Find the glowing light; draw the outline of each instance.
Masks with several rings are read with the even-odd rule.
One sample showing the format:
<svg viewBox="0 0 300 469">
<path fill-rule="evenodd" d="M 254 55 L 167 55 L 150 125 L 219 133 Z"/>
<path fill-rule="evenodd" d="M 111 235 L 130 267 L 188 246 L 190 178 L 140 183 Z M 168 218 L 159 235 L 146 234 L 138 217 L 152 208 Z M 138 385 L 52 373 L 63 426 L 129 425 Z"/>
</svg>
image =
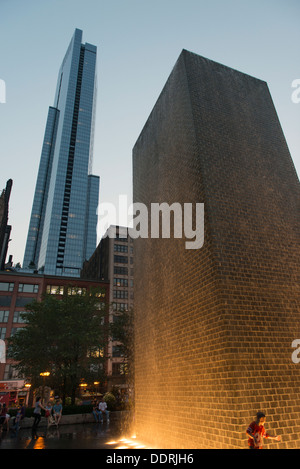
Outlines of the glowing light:
<svg viewBox="0 0 300 469">
<path fill-rule="evenodd" d="M 147 448 L 145 445 L 140 442 L 136 441 L 136 435 L 134 435 L 130 438 L 124 437 L 117 441 L 110 441 L 106 443 L 110 445 L 119 444 L 119 446 L 116 446 L 115 449 L 140 449 Z"/>
</svg>

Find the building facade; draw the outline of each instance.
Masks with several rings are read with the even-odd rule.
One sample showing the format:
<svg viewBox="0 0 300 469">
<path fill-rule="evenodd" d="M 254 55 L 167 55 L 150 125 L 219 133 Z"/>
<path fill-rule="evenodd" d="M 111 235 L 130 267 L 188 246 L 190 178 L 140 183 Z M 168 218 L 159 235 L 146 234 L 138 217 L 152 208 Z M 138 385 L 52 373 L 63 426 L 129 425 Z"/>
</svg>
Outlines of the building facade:
<svg viewBox="0 0 300 469">
<path fill-rule="evenodd" d="M 89 261 L 85 262 L 81 275 L 83 279 L 87 278 L 109 282 L 110 296 L 111 302 L 109 312 L 109 321 L 113 322 L 118 320 L 118 313 L 124 311 L 128 311 L 134 307 L 134 261 L 133 240 L 130 236 L 127 228 L 118 226 L 110 226 Z M 127 360 L 123 355 L 122 348 L 117 340 L 111 340 L 108 344 L 108 363 L 107 367 L 108 375 L 108 387 L 118 386 L 119 388 L 123 388 L 127 387 L 126 378 L 126 367 Z"/>
<path fill-rule="evenodd" d="M 63 292 L 67 287 L 69 295 L 73 293 L 72 287 L 79 289 L 87 289 L 95 287 L 100 287 L 104 289 L 104 297 L 100 300 L 109 305 L 109 284 L 106 282 L 84 280 L 71 277 L 55 276 L 49 276 L 37 274 L 29 274 L 21 272 L 2 272 L 0 275 L 0 338 L 1 344 L 6 343 L 6 339 L 12 336 L 17 332 L 19 328 L 24 327 L 24 320 L 21 316 L 22 313 L 26 313 L 26 306 L 30 303 L 35 300 L 39 301 L 44 293 L 57 294 L 58 291 Z M 24 398 L 28 396 L 28 390 L 25 386 L 27 379 L 18 377 L 12 361 L 7 358 L 2 352 L 2 358 L 0 362 L 0 403 L 3 396 L 9 397 L 12 404 L 18 396 Z"/>
<path fill-rule="evenodd" d="M 45 274 L 79 277 L 83 263 L 95 250 L 97 242 L 97 212 L 99 193 L 99 177 L 92 174 L 94 126 L 97 88 L 96 67 L 96 46 L 86 43 L 82 45 L 82 30 L 76 29 L 59 71 L 54 106 L 49 108 L 36 185 L 23 263 L 24 272 L 30 268 Z"/>
<path fill-rule="evenodd" d="M 250 76 L 187 51 L 183 50 L 133 149 L 133 203 L 144 203 L 149 208 L 151 202 L 192 203 L 195 211 L 195 203 L 204 203 L 204 245 L 198 249 L 185 249 L 186 237 L 165 239 L 139 238 L 135 240 L 135 416 L 137 437 L 161 448 L 247 448 L 246 430 L 258 410 L 266 413 L 269 433 L 282 435 L 282 443 L 266 440 L 266 446 L 272 448 L 300 448 L 300 365 L 292 360 L 293 342 L 300 337 L 300 185 L 266 82 Z"/>
</svg>

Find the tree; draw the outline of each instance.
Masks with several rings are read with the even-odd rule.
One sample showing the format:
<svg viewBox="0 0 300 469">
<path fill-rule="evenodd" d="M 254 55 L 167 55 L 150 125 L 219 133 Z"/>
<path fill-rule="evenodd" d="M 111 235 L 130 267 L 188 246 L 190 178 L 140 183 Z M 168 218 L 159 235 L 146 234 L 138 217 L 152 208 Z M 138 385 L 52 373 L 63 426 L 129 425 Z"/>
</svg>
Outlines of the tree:
<svg viewBox="0 0 300 469">
<path fill-rule="evenodd" d="M 41 301 L 34 301 L 27 306 L 27 313 L 23 314 L 26 326 L 22 328 L 9 340 L 9 349 L 8 356 L 16 362 L 15 366 L 22 375 L 30 378 L 34 383 L 38 383 L 40 372 L 50 371 L 51 385 L 61 389 L 64 399 L 68 390 L 71 396 L 71 403 L 75 403 L 76 391 L 81 379 L 91 379 L 98 380 L 103 379 L 106 343 L 108 334 L 105 320 L 107 313 L 104 301 L 104 289 L 96 289 L 85 291 L 72 287 L 67 287 L 62 295 L 45 294 Z"/>
<path fill-rule="evenodd" d="M 118 346 L 121 353 L 124 359 L 124 363 L 126 366 L 126 377 L 129 385 L 133 390 L 134 382 L 134 312 L 132 308 L 128 311 L 124 310 L 114 314 L 114 321 L 110 325 L 109 332 L 111 337 L 113 341 L 119 342 Z"/>
</svg>

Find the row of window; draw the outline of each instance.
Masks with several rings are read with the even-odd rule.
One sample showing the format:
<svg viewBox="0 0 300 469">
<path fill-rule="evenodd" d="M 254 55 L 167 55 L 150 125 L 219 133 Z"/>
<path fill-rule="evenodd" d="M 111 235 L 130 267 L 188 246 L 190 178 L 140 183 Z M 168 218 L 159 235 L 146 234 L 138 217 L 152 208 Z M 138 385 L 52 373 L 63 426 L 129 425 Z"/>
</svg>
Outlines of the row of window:
<svg viewBox="0 0 300 469">
<path fill-rule="evenodd" d="M 37 284 L 26 284 L 20 283 L 18 287 L 18 292 L 31 293 L 38 293 L 39 287 L 39 285 Z M 14 288 L 14 283 L 2 282 L 0 282 L 0 291 L 7 291 L 12 292 Z"/>
<path fill-rule="evenodd" d="M 128 303 L 113 303 L 113 310 L 116 311 L 128 311 Z M 115 315 L 114 318 L 115 320 Z"/>
<path fill-rule="evenodd" d="M 16 323 L 24 323 L 25 321 L 22 317 L 22 316 L 25 312 L 26 315 L 26 311 L 15 311 L 13 317 L 13 322 Z M 6 323 L 8 322 L 9 314 L 9 310 L 2 310 L 4 311 L 0 311 L 0 323 Z"/>
<path fill-rule="evenodd" d="M 64 294 L 65 288 L 68 295 L 85 294 L 86 294 L 88 288 L 84 287 L 75 287 L 77 286 L 71 287 L 67 287 L 60 285 L 61 286 L 55 285 L 47 285 L 46 292 L 50 294 L 60 295 Z M 100 298 L 100 297 L 104 298 L 105 296 L 105 292 L 98 292 L 96 296 Z"/>
<path fill-rule="evenodd" d="M 114 263 L 119 263 L 128 264 L 128 256 L 124 256 L 114 255 Z M 130 257 L 130 264 L 133 264 L 133 259 L 134 258 Z"/>
<path fill-rule="evenodd" d="M 128 291 L 126 290 L 114 290 L 113 293 L 113 298 L 116 299 L 128 299 Z M 130 292 L 130 299 L 133 299 L 134 297 L 134 293 L 132 292 L 134 291 Z"/>
<path fill-rule="evenodd" d="M 121 252 L 128 253 L 128 245 L 114 244 L 114 252 Z M 133 246 L 129 246 L 129 250 L 130 254 L 133 254 Z"/>
<path fill-rule="evenodd" d="M 7 328 L 5 327 L 0 327 L 0 340 L 5 340 Z M 15 327 L 17 328 L 12 328 L 11 331 L 11 337 L 15 335 L 15 333 L 19 330 L 23 328 L 21 327 L 22 328 L 18 327 Z"/>
<path fill-rule="evenodd" d="M 36 299 L 37 298 L 31 297 L 17 297 L 15 306 L 18 307 L 24 307 L 29 303 L 30 303 Z M 12 298 L 11 296 L 6 296 L 0 295 L 0 306 L 5 307 L 10 307 Z"/>
<path fill-rule="evenodd" d="M 128 282 L 128 279 L 122 278 L 114 278 L 113 283 L 114 286 L 121 287 L 128 287 L 129 284 L 131 288 L 132 286 L 133 288 L 133 279 L 130 279 Z"/>
<path fill-rule="evenodd" d="M 114 244 L 114 252 L 123 252 L 128 253 L 128 245 Z"/>
</svg>

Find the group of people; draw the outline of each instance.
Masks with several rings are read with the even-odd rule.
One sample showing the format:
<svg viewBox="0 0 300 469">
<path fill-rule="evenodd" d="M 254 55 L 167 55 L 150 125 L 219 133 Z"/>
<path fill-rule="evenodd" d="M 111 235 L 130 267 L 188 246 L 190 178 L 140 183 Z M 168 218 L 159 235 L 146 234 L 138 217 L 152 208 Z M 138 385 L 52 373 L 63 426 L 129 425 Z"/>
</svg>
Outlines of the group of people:
<svg viewBox="0 0 300 469">
<path fill-rule="evenodd" d="M 34 410 L 33 412 L 34 416 L 34 420 L 32 428 L 34 432 L 35 431 L 41 419 L 41 410 L 45 410 L 45 416 L 48 421 L 48 427 L 54 423 L 57 427 L 60 422 L 62 415 L 62 410 L 63 408 L 59 398 L 56 398 L 55 405 L 54 403 L 53 407 L 50 401 L 44 406 L 41 401 L 41 397 L 37 397 L 36 400 Z"/>
<path fill-rule="evenodd" d="M 3 429 L 9 430 L 9 422 L 11 418 L 11 416 L 8 412 L 7 408 L 6 403 L 0 403 L 0 433 L 2 433 Z M 17 413 L 15 417 L 13 417 L 13 424 L 12 429 L 14 430 L 18 429 L 19 426 L 21 421 L 25 416 L 25 406 L 20 404 L 17 408 Z"/>
<path fill-rule="evenodd" d="M 104 423 L 103 422 L 103 416 L 105 413 L 107 423 L 109 423 L 109 412 L 107 408 L 107 403 L 105 402 L 103 396 L 102 399 L 98 402 L 96 399 L 93 403 L 93 414 L 95 418 L 96 422 Z"/>
</svg>

